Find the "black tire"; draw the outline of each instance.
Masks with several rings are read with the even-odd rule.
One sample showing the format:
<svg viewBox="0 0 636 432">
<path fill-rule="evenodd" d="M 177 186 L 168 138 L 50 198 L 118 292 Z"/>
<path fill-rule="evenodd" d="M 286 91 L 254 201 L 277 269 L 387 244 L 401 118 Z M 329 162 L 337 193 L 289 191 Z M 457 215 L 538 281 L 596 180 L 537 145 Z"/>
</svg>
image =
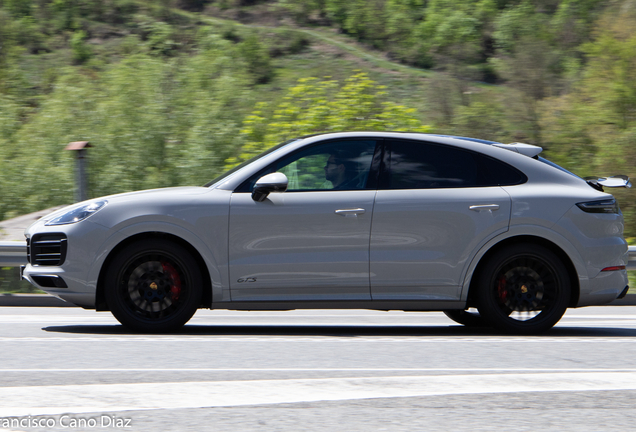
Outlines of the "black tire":
<svg viewBox="0 0 636 432">
<path fill-rule="evenodd" d="M 444 313 L 447 317 L 456 322 L 467 327 L 486 327 L 490 325 L 478 312 L 474 312 L 466 310 L 445 310 Z"/>
<path fill-rule="evenodd" d="M 538 334 L 549 330 L 561 319 L 567 308 L 570 297 L 570 280 L 565 267 L 559 258 L 549 250 L 541 246 L 533 244 L 519 244 L 502 249 L 495 253 L 488 261 L 478 277 L 478 309 L 481 315 L 496 329 L 504 333 L 524 335 Z"/>
<path fill-rule="evenodd" d="M 201 272 L 191 254 L 184 248 L 172 242 L 159 239 L 148 239 L 131 244 L 121 251 L 109 265 L 105 280 L 105 299 L 112 313 L 121 324 L 134 331 L 148 333 L 170 332 L 181 328 L 194 314 L 201 303 L 202 293 L 202 283 Z"/>
</svg>

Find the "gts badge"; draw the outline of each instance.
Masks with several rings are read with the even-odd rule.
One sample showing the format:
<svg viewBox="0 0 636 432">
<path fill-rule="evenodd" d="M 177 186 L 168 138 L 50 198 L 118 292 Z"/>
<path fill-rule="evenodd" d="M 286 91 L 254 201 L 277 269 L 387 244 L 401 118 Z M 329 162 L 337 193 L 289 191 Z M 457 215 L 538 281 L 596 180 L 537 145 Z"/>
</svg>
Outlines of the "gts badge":
<svg viewBox="0 0 636 432">
<path fill-rule="evenodd" d="M 256 282 L 256 278 L 254 277 L 250 277 L 246 278 L 240 278 L 236 281 L 239 283 L 249 283 Z"/>
</svg>

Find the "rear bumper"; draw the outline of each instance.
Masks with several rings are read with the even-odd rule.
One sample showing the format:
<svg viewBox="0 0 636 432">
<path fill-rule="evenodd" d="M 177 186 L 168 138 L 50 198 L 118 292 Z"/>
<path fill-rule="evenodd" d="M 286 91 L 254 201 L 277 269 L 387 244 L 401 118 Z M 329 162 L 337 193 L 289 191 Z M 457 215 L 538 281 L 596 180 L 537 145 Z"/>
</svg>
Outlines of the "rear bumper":
<svg viewBox="0 0 636 432">
<path fill-rule="evenodd" d="M 601 305 L 609 303 L 617 299 L 623 292 L 628 284 L 628 278 L 626 270 L 611 271 L 601 272 L 595 277 L 588 280 L 588 289 L 586 293 L 580 297 L 577 307 L 586 306 Z"/>
</svg>

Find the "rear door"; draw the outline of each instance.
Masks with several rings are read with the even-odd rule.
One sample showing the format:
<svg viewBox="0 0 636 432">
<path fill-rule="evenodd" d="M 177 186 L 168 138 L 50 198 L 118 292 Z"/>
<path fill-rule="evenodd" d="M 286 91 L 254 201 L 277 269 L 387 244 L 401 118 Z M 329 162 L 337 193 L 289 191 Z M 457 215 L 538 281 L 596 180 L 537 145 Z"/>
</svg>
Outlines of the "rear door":
<svg viewBox="0 0 636 432">
<path fill-rule="evenodd" d="M 512 167 L 478 153 L 447 145 L 407 140 L 387 140 L 379 189 L 375 201 L 370 248 L 370 275 L 372 298 L 376 300 L 459 300 L 466 268 L 474 254 L 489 239 L 508 230 L 510 218 L 511 199 L 499 184 L 523 181 L 525 177 Z"/>
</svg>

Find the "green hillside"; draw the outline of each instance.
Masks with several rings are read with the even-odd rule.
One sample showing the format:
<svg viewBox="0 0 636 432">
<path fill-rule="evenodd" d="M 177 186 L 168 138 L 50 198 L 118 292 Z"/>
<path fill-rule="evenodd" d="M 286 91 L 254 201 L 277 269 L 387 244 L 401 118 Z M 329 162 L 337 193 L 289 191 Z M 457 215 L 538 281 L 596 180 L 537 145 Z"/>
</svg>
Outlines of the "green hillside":
<svg viewBox="0 0 636 432">
<path fill-rule="evenodd" d="M 497 0 L 426 1 L 422 0 L 281 0 L 275 1 L 203 0 L 0 0 L 0 216 L 0 220 L 51 206 L 73 202 L 73 155 L 63 149 L 69 141 L 90 140 L 91 196 L 155 187 L 204 183 L 239 160 L 290 135 L 329 130 L 382 129 L 423 130 L 511 142 L 521 141 L 544 146 L 546 156 L 582 175 L 636 174 L 636 32 L 636 1 L 558 0 L 513 1 Z M 636 199 L 626 190 L 616 195 L 627 218 L 627 235 L 636 236 Z M 327 122 L 319 113 L 330 112 Z"/>
</svg>

